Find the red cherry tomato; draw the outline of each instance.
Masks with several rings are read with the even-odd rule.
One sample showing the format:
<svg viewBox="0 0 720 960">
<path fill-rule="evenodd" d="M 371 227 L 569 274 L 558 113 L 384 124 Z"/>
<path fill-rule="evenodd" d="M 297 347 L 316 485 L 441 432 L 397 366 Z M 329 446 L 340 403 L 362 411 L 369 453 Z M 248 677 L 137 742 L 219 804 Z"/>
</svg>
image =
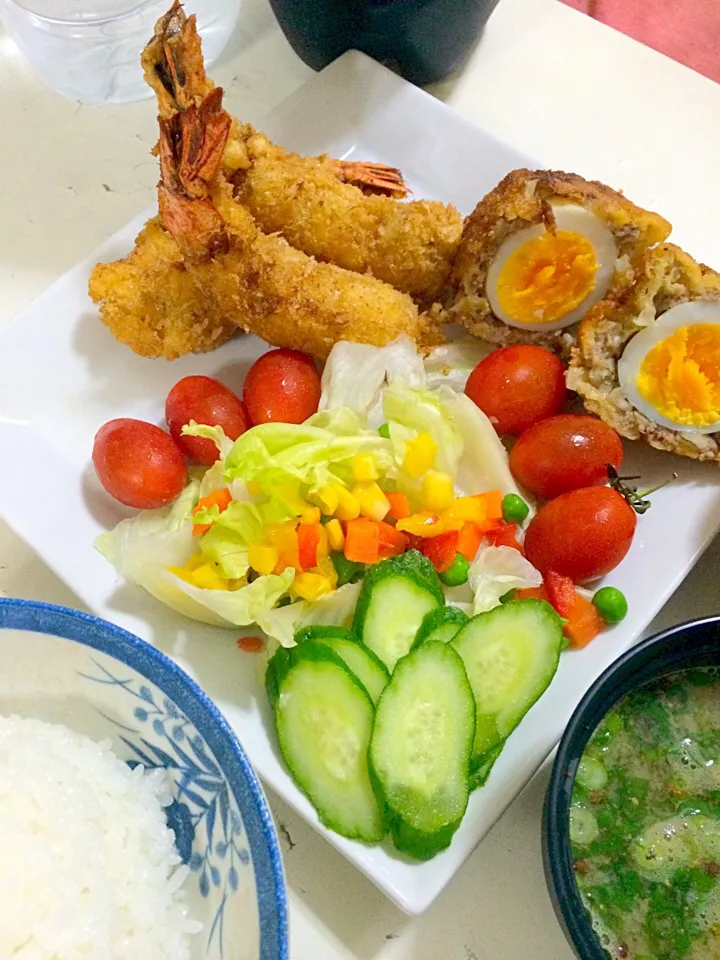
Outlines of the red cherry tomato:
<svg viewBox="0 0 720 960">
<path fill-rule="evenodd" d="M 264 354 L 251 366 L 245 381 L 243 397 L 251 421 L 254 425 L 269 422 L 301 423 L 317 411 L 321 393 L 320 375 L 312 359 L 307 355 L 291 349 L 277 349 Z"/>
<path fill-rule="evenodd" d="M 220 454 L 216 444 L 209 438 L 182 436 L 182 428 L 192 420 L 199 424 L 211 426 L 220 426 L 231 440 L 235 440 L 250 427 L 248 416 L 242 402 L 230 389 L 216 379 L 205 376 L 188 376 L 179 381 L 171 390 L 166 401 L 165 414 L 170 433 L 183 453 L 190 459 L 200 464 L 211 465 L 219 458 Z"/>
<path fill-rule="evenodd" d="M 164 506 L 176 498 L 184 488 L 186 480 L 186 465 L 182 453 L 172 438 L 157 426 L 143 421 L 125 418 L 109 421 L 97 433 L 94 442 L 92 457 L 97 476 L 106 491 L 125 505 L 140 509 L 150 509 Z"/>
<path fill-rule="evenodd" d="M 619 469 L 623 458 L 623 450 L 620 438 L 614 430 L 602 421 L 589 416 L 566 414 L 548 418 L 533 425 L 518 438 L 510 454 L 510 468 L 515 478 L 534 497 L 549 500 L 567 491 L 608 482 L 607 463 Z"/>
<path fill-rule="evenodd" d="M 634 511 L 620 493 L 611 488 L 596 486 L 583 488 L 565 493 L 542 506 L 527 528 L 524 545 L 527 558 L 545 577 L 552 572 L 572 579 L 574 583 L 583 583 L 605 575 L 616 567 L 629 551 L 635 531 L 637 520 Z"/>
<path fill-rule="evenodd" d="M 499 433 L 516 436 L 538 421 L 554 415 L 562 408 L 567 396 L 563 365 L 555 355 L 544 349 L 533 345 L 518 345 L 497 349 L 478 364 L 467 381 L 465 393 L 491 420 Z"/>
</svg>

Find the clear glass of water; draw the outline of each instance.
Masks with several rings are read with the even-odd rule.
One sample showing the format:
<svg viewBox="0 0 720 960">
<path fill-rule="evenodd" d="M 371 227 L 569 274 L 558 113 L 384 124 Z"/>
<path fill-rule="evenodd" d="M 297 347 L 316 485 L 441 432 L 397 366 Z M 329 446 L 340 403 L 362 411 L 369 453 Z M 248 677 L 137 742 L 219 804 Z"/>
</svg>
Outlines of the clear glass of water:
<svg viewBox="0 0 720 960">
<path fill-rule="evenodd" d="M 86 102 L 119 103 L 141 99 L 152 94 L 143 79 L 140 58 L 141 50 L 151 38 L 155 22 L 170 8 L 171 0 L 0 0 L 0 17 L 6 31 L 13 39 L 21 52 L 51 88 L 69 97 Z M 188 15 L 196 13 L 206 64 L 211 65 L 227 44 L 237 22 L 241 0 L 191 0 L 186 9 Z"/>
</svg>

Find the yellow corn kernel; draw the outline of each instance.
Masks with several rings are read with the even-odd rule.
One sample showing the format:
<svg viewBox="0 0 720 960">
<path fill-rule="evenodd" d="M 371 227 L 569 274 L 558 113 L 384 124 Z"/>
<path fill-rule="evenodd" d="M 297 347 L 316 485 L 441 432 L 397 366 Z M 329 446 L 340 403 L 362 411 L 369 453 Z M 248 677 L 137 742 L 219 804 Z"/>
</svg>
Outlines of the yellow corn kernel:
<svg viewBox="0 0 720 960">
<path fill-rule="evenodd" d="M 406 444 L 406 452 L 403 464 L 405 471 L 413 478 L 419 477 L 433 466 L 438 447 L 428 432 L 422 432 L 415 438 L 409 440 Z"/>
<path fill-rule="evenodd" d="M 277 548 L 271 545 L 259 544 L 253 544 L 249 546 L 248 555 L 248 561 L 250 566 L 258 573 L 264 575 L 270 574 L 274 571 L 279 559 L 279 552 Z"/>
<path fill-rule="evenodd" d="M 205 563 L 197 568 L 189 574 L 189 582 L 200 589 L 219 590 L 227 590 L 229 581 L 221 577 L 217 572 L 213 565 L 209 563 Z"/>
<path fill-rule="evenodd" d="M 325 559 L 329 558 L 329 543 L 325 525 L 320 525 L 319 530 L 319 538 L 316 556 L 317 556 L 318 566 Z"/>
<path fill-rule="evenodd" d="M 378 484 L 374 481 L 359 483 L 353 488 L 352 493 L 360 505 L 360 514 L 375 521 L 382 521 L 390 509 L 390 503 Z"/>
<path fill-rule="evenodd" d="M 326 485 L 310 496 L 319 504 L 321 510 L 324 515 L 332 516 L 338 508 L 339 500 L 339 487 L 332 485 Z"/>
<path fill-rule="evenodd" d="M 330 547 L 333 551 L 342 551 L 345 544 L 345 536 L 341 525 L 339 519 L 331 519 L 324 527 Z"/>
<path fill-rule="evenodd" d="M 327 577 L 320 574 L 305 572 L 296 576 L 293 583 L 293 590 L 300 598 L 309 601 L 314 601 L 331 591 L 332 587 L 330 581 Z"/>
<path fill-rule="evenodd" d="M 337 487 L 338 497 L 338 504 L 334 512 L 335 516 L 341 520 L 349 520 L 356 519 L 360 514 L 360 505 L 356 497 L 349 491 L 342 487 Z"/>
<path fill-rule="evenodd" d="M 451 507 L 454 492 L 452 479 L 449 474 L 433 470 L 429 470 L 423 479 L 421 498 L 423 506 L 434 512 L 441 512 Z"/>
<path fill-rule="evenodd" d="M 363 454 L 355 457 L 352 462 L 352 471 L 354 479 L 360 482 L 364 482 L 377 480 L 379 475 L 374 457 L 370 454 Z"/>
<path fill-rule="evenodd" d="M 248 491 L 251 496 L 257 496 L 261 495 L 262 491 L 262 486 L 256 481 L 247 481 L 246 486 Z"/>
<path fill-rule="evenodd" d="M 300 523 L 308 525 L 320 522 L 321 513 L 319 507 L 307 507 L 300 516 Z"/>
</svg>

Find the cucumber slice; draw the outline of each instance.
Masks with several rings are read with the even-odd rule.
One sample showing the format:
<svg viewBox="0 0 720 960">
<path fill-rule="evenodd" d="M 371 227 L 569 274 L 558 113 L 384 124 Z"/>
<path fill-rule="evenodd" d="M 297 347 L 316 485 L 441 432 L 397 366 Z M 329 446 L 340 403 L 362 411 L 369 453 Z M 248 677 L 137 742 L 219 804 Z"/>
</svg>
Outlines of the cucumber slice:
<svg viewBox="0 0 720 960">
<path fill-rule="evenodd" d="M 426 833 L 414 829 L 401 819 L 397 817 L 392 824 L 392 834 L 394 845 L 398 851 L 419 860 L 429 860 L 448 847 L 457 828 L 458 824 L 454 823 L 442 828 L 434 833 Z"/>
<path fill-rule="evenodd" d="M 470 786 L 471 792 L 485 784 L 496 761 L 499 757 L 506 741 L 503 742 L 480 756 L 471 765 Z"/>
<path fill-rule="evenodd" d="M 274 716 L 280 750 L 295 781 L 312 802 L 322 823 L 343 836 L 369 843 L 381 841 L 387 831 L 384 810 L 374 792 L 368 769 L 368 747 L 373 728 L 374 710 L 370 696 L 337 654 L 326 646 L 309 641 L 288 650 L 280 649 L 273 658 L 268 669 L 269 688 L 274 700 Z"/>
<path fill-rule="evenodd" d="M 556 672 L 564 642 L 562 621 L 547 602 L 533 598 L 505 603 L 472 618 L 460 630 L 451 644 L 462 657 L 476 700 L 476 731 L 473 752 L 473 766 L 480 762 L 480 758 L 505 740 L 527 712 L 547 688 Z"/>
<path fill-rule="evenodd" d="M 416 550 L 381 562 L 369 569 L 364 578 L 354 617 L 353 632 L 363 643 L 379 657 L 391 672 L 399 659 L 408 653 L 412 646 L 417 632 L 426 614 L 444 604 L 444 594 L 438 576 L 429 560 Z"/>
<path fill-rule="evenodd" d="M 325 645 L 334 651 L 345 663 L 358 680 L 363 684 L 374 704 L 378 702 L 380 696 L 390 678 L 387 668 L 373 652 L 358 642 L 355 636 L 347 629 L 337 626 L 310 626 L 297 633 L 295 639 L 298 644 L 309 642 L 314 642 Z"/>
<path fill-rule="evenodd" d="M 429 841 L 431 836 L 447 828 L 455 829 L 463 817 L 467 805 L 469 761 L 474 735 L 474 698 L 462 661 L 451 646 L 437 641 L 425 644 L 399 661 L 390 682 L 379 701 L 370 749 L 371 769 L 389 808 L 412 831 L 417 831 Z M 418 846 L 416 839 L 405 847 Z"/>
<path fill-rule="evenodd" d="M 428 641 L 436 640 L 445 643 L 450 642 L 464 624 L 468 621 L 468 617 L 460 608 L 452 606 L 444 606 L 431 611 L 425 616 L 413 644 L 413 650 Z"/>
</svg>

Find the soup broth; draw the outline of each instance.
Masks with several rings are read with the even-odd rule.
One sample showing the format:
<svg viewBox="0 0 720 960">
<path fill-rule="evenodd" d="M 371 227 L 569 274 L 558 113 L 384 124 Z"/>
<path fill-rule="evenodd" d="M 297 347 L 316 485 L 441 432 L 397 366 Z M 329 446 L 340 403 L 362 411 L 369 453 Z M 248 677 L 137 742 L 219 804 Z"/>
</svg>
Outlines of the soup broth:
<svg viewBox="0 0 720 960">
<path fill-rule="evenodd" d="M 677 672 L 629 694 L 606 715 L 589 742 L 577 771 L 570 815 L 570 833 L 576 880 L 593 925 L 609 957 L 621 960 L 713 960 L 720 957 L 720 673 L 714 668 Z"/>
</svg>

